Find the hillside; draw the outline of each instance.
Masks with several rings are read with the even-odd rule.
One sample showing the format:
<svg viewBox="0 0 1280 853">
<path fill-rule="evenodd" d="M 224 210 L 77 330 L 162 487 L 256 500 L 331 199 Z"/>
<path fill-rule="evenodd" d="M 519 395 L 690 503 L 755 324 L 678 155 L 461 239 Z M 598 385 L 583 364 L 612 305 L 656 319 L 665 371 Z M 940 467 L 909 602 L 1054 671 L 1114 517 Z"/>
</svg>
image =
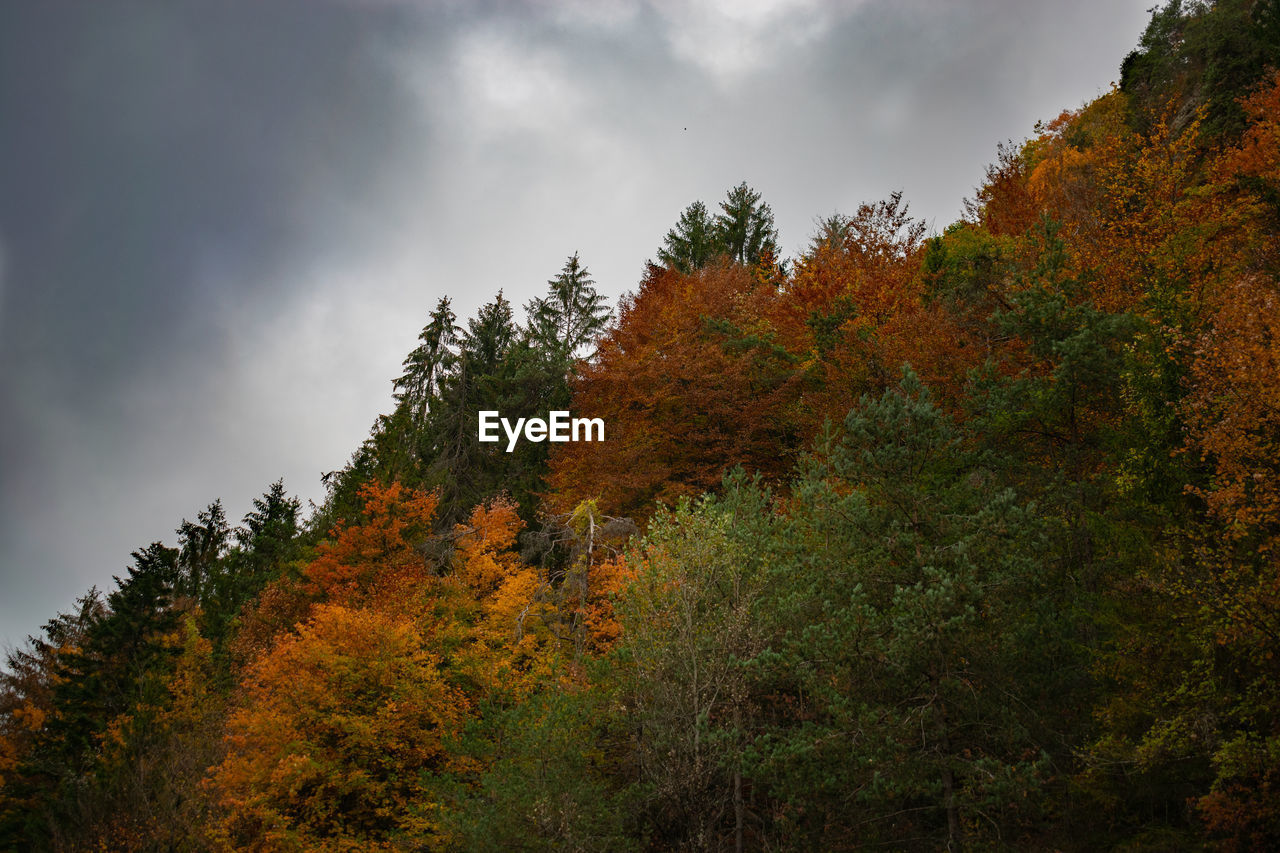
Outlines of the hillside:
<svg viewBox="0 0 1280 853">
<path fill-rule="evenodd" d="M 146 544 L 111 592 L 92 590 L 7 658 L 0 679 L 0 848 L 18 850 L 1268 850 L 1280 848 L 1280 190 L 1280 2 L 1197 3 L 1160 6 L 1111 92 L 1039 125 L 1024 142 L 999 146 L 962 219 L 931 235 L 899 193 L 823 219 L 802 254 L 783 258 L 770 204 L 746 182 L 682 211 L 633 290 L 611 307 L 575 253 L 522 311 L 500 293 L 465 321 L 441 298 L 394 383 L 395 398 L 309 516 L 277 481 L 236 525 L 216 501 L 177 528 L 175 545 Z M 492 410 L 513 423 L 562 411 L 604 421 L 605 441 L 479 440 L 477 415 Z"/>
</svg>

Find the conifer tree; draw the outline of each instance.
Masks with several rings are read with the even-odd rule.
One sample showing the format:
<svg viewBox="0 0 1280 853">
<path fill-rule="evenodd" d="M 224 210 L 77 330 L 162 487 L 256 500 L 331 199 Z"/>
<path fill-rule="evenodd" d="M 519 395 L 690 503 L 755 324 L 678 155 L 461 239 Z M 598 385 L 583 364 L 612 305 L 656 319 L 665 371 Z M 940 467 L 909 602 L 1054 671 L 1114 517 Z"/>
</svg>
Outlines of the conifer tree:
<svg viewBox="0 0 1280 853">
<path fill-rule="evenodd" d="M 612 313 L 607 306 L 607 299 L 593 288 L 595 283 L 575 252 L 566 262 L 559 275 L 548 281 L 548 295 L 531 300 L 525 307 L 528 316 L 527 335 L 532 345 L 566 370 L 576 356 L 598 336 L 608 323 Z"/>
<path fill-rule="evenodd" d="M 515 364 L 512 355 L 520 340 L 510 303 L 500 291 L 494 300 L 480 308 L 459 337 L 458 352 L 453 369 L 443 380 L 435 410 L 428 419 L 420 450 L 427 485 L 439 489 L 441 501 L 438 519 L 441 524 L 451 525 L 459 520 L 476 504 L 503 488 L 505 466 L 510 463 L 499 444 L 480 444 L 477 432 L 477 413 L 482 410 L 495 410 L 513 418 L 512 406 L 504 405 L 511 391 Z"/>
<path fill-rule="evenodd" d="M 773 215 L 769 205 L 761 201 L 761 194 L 743 182 L 730 190 L 715 221 L 716 237 L 721 250 L 737 263 L 747 265 L 757 264 L 766 259 L 777 259 L 779 251 Z"/>
<path fill-rule="evenodd" d="M 218 570 L 218 563 L 225 552 L 231 533 L 220 499 L 215 501 L 198 513 L 196 523 L 184 519 L 177 529 L 180 549 L 179 560 L 180 577 L 179 590 L 200 602 L 208 581 Z"/>
<path fill-rule="evenodd" d="M 712 217 L 703 201 L 696 201 L 683 211 L 676 226 L 667 232 L 663 246 L 658 252 L 659 264 L 687 275 L 706 266 L 718 257 L 726 257 L 731 261 L 742 265 L 773 264 L 779 256 L 778 236 L 770 206 L 761 200 L 761 195 L 744 182 L 728 191 L 719 213 Z"/>
<path fill-rule="evenodd" d="M 722 252 L 715 222 L 709 214 L 703 201 L 695 201 L 683 211 L 676 226 L 668 231 L 664 239 L 664 246 L 658 250 L 658 260 L 662 265 L 686 274 L 703 267 Z"/>
<path fill-rule="evenodd" d="M 147 774 L 146 748 L 156 731 L 156 714 L 167 704 L 169 679 L 178 649 L 174 640 L 180 617 L 173 605 L 179 578 L 179 551 L 156 543 L 133 553 L 134 563 L 106 600 L 106 613 L 95 617 L 84 634 L 82 646 L 59 655 L 49 713 L 29 753 L 17 769 L 14 786 L 6 786 L 4 814 L 0 814 L 0 844 L 21 842 L 12 849 L 77 849 L 78 844 L 101 833 L 126 798 L 139 790 L 133 783 Z"/>
<path fill-rule="evenodd" d="M 419 335 L 420 344 L 405 358 L 403 365 L 404 373 L 393 382 L 396 402 L 408 409 L 411 425 L 420 429 L 425 419 L 430 400 L 438 394 L 444 379 L 453 367 L 460 330 L 456 325 L 456 319 L 448 296 L 441 298 L 430 315 L 430 320 Z"/>
</svg>

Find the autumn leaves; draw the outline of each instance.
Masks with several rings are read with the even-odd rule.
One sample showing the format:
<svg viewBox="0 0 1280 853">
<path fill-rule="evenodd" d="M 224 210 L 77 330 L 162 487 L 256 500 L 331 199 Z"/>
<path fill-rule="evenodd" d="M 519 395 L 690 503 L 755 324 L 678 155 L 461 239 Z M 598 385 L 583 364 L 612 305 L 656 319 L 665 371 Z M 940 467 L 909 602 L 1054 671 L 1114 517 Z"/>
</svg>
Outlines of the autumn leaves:
<svg viewBox="0 0 1280 853">
<path fill-rule="evenodd" d="M 898 195 L 825 220 L 802 255 L 782 263 L 768 206 L 745 184 L 730 190 L 717 213 L 690 205 L 613 319 L 575 254 L 518 326 L 501 293 L 462 328 L 442 299 L 395 383 L 397 399 L 305 525 L 278 482 L 233 533 L 218 503 L 179 528 L 180 548 L 145 547 L 111 596 L 90 595 L 9 660 L 0 695 L 0 832 L 42 848 L 333 850 L 460 849 L 949 849 L 1271 848 L 1279 844 L 1280 548 L 1280 131 L 1280 78 L 1230 65 L 1211 79 L 1243 79 L 1235 133 L 1202 79 L 1225 54 L 1181 55 L 1188 44 L 1233 44 L 1263 31 L 1240 3 L 1160 11 L 1120 88 L 1000 149 L 964 219 L 929 237 Z M 571 411 L 590 412 L 610 439 L 573 442 Z"/>
</svg>

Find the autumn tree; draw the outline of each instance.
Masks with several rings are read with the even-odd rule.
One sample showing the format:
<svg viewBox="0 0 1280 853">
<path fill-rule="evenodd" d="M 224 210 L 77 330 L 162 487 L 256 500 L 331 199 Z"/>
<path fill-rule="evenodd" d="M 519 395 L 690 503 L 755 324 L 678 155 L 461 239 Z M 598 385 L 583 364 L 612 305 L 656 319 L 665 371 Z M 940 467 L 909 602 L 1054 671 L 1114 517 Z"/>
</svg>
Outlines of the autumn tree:
<svg viewBox="0 0 1280 853">
<path fill-rule="evenodd" d="M 835 235 L 818 238 L 779 289 L 779 296 L 766 311 L 779 343 L 795 356 L 805 376 L 805 392 L 798 413 L 804 417 L 803 433 L 807 439 L 817 434 L 825 420 L 840 420 L 861 393 L 877 392 L 895 382 L 903 363 L 911 363 L 930 383 L 957 395 L 964 371 L 981 357 L 945 304 L 930 302 L 920 272 L 926 226 L 914 218 L 899 192 L 880 202 L 861 204 L 853 216 L 842 217 Z"/>
<path fill-rule="evenodd" d="M 285 636 L 247 671 L 242 702 L 228 721 L 228 757 L 212 772 L 211 789 L 225 816 L 218 830 L 227 844 L 237 849 L 392 850 L 403 844 L 440 844 L 440 798 L 433 788 L 433 778 L 450 767 L 445 742 L 459 730 L 468 702 L 441 677 L 439 658 L 411 617 L 322 603 L 298 633 Z"/>
<path fill-rule="evenodd" d="M 574 409 L 605 420 L 608 441 L 557 445 L 552 461 L 551 482 L 557 496 L 556 512 L 568 512 L 584 498 L 598 499 L 601 510 L 612 515 L 647 516 L 655 499 L 669 501 L 716 487 L 726 469 L 738 463 L 779 476 L 789 465 L 788 452 L 799 442 L 785 404 L 795 393 L 792 356 L 777 344 L 760 311 L 775 288 L 740 266 L 715 265 L 688 275 L 652 266 L 637 292 L 621 305 L 618 320 L 600 342 L 595 359 L 583 367 L 574 384 Z"/>
<path fill-rule="evenodd" d="M 574 663 L 579 665 L 586 653 L 600 654 L 610 649 L 621 633 L 612 600 L 630 575 L 622 549 L 639 529 L 630 519 L 603 514 L 596 500 L 586 498 L 568 512 L 545 517 L 537 536 L 531 538 L 532 547 L 526 553 L 540 556 L 545 578 L 542 597 L 551 603 L 552 633 L 572 651 Z"/>
<path fill-rule="evenodd" d="M 402 597 L 430 573 L 431 567 L 417 547 L 429 535 L 438 505 L 436 495 L 412 490 L 396 482 L 386 487 L 371 481 L 359 491 L 364 501 L 362 514 L 334 529 L 332 536 L 317 547 L 315 558 L 303 568 L 302 574 L 317 598 L 342 604 L 384 603 L 388 605 L 412 606 Z"/>
</svg>

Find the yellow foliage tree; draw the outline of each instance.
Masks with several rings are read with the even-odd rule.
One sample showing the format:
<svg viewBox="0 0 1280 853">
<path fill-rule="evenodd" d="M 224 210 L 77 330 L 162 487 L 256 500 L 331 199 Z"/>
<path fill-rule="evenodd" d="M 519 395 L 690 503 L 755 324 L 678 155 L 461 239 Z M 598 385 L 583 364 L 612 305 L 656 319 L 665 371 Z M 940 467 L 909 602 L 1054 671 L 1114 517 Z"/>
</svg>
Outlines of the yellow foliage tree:
<svg viewBox="0 0 1280 853">
<path fill-rule="evenodd" d="M 438 833 L 439 797 L 432 787 L 434 775 L 451 769 L 445 741 L 459 730 L 469 704 L 468 698 L 446 684 L 438 669 L 439 656 L 428 649 L 426 638 L 411 619 L 389 613 L 322 603 L 296 636 L 284 636 L 266 656 L 251 665 L 242 686 L 242 701 L 228 721 L 228 757 L 213 771 L 209 784 L 225 815 L 218 829 L 221 842 L 230 849 L 318 851 L 390 850 L 402 842 L 419 849 L 443 843 Z"/>
</svg>

